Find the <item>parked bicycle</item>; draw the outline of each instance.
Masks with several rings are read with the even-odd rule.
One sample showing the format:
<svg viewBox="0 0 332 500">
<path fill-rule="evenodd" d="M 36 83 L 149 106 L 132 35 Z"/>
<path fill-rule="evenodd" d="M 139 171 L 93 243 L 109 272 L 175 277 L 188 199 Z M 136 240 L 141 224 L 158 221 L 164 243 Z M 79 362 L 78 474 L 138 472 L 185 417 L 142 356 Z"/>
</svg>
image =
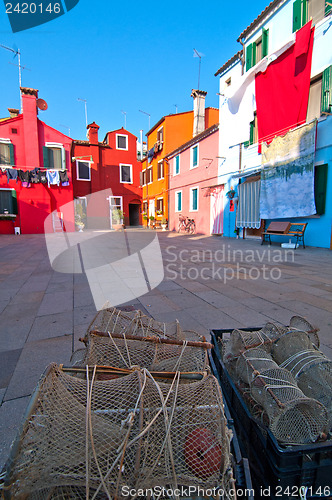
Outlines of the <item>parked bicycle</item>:
<svg viewBox="0 0 332 500">
<path fill-rule="evenodd" d="M 178 233 L 183 232 L 185 232 L 189 234 L 193 234 L 196 233 L 196 229 L 195 220 L 182 215 L 183 214 L 179 214 L 179 216 Z"/>
</svg>

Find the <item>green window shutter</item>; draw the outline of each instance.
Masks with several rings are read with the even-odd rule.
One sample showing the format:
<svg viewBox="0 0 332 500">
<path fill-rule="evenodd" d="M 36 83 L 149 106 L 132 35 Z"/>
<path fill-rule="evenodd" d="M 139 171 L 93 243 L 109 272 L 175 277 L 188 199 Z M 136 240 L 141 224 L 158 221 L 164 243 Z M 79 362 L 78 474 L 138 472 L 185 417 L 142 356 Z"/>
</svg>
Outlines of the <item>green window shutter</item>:
<svg viewBox="0 0 332 500">
<path fill-rule="evenodd" d="M 307 16 L 308 6 L 308 0 L 301 0 L 302 8 L 302 20 L 301 27 L 305 25 L 307 23 L 307 19 L 308 15 Z"/>
<path fill-rule="evenodd" d="M 251 123 L 250 121 L 250 134 L 249 145 L 254 144 L 254 123 L 255 125 L 254 119 Z"/>
<path fill-rule="evenodd" d="M 175 173 L 178 174 L 179 174 L 179 156 L 176 156 L 175 161 L 176 164 L 175 169 Z"/>
<path fill-rule="evenodd" d="M 48 147 L 44 146 L 43 149 L 43 160 L 44 168 L 49 168 L 49 152 Z"/>
<path fill-rule="evenodd" d="M 332 97 L 332 66 L 330 66 L 323 71 L 322 79 L 322 83 L 321 106 L 321 112 L 324 113 L 330 113 L 331 111 Z"/>
<path fill-rule="evenodd" d="M 253 65 L 253 44 L 249 44 L 246 49 L 246 71 L 248 71 Z"/>
<path fill-rule="evenodd" d="M 180 191 L 178 194 L 177 192 L 177 210 L 180 211 L 182 210 L 182 195 Z"/>
<path fill-rule="evenodd" d="M 315 197 L 316 212 L 319 216 L 325 213 L 325 207 L 326 195 L 327 183 L 328 165 L 326 164 L 324 165 L 320 165 L 315 167 L 315 177 L 314 181 Z"/>
<path fill-rule="evenodd" d="M 329 15 L 332 10 L 332 5 L 328 5 L 329 3 L 331 4 L 331 0 L 326 0 L 325 3 L 325 16 Z"/>
<path fill-rule="evenodd" d="M 198 149 L 196 145 L 193 149 L 193 165 L 194 167 L 197 166 L 197 161 L 198 159 L 197 157 Z"/>
<path fill-rule="evenodd" d="M 192 192 L 192 208 L 193 210 L 197 210 L 198 206 L 198 194 L 197 189 L 193 189 Z"/>
<path fill-rule="evenodd" d="M 262 35 L 262 57 L 264 57 L 268 55 L 268 40 L 269 30 L 263 28 Z"/>
<path fill-rule="evenodd" d="M 293 32 L 294 32 L 301 28 L 302 8 L 302 4 L 301 0 L 295 0 L 293 4 Z"/>
<path fill-rule="evenodd" d="M 11 195 L 12 193 L 12 211 L 11 213 L 15 214 L 19 213 L 17 211 L 17 194 L 15 190 L 13 188 Z"/>
<path fill-rule="evenodd" d="M 10 160 L 10 165 L 15 165 L 14 156 L 14 148 L 13 144 L 9 144 Z"/>
<path fill-rule="evenodd" d="M 249 147 L 250 143 L 250 141 L 245 141 L 243 144 L 244 147 L 247 148 Z"/>
<path fill-rule="evenodd" d="M 252 47 L 253 45 L 252 52 L 252 67 L 255 66 L 256 62 L 256 42 L 253 42 Z"/>
</svg>

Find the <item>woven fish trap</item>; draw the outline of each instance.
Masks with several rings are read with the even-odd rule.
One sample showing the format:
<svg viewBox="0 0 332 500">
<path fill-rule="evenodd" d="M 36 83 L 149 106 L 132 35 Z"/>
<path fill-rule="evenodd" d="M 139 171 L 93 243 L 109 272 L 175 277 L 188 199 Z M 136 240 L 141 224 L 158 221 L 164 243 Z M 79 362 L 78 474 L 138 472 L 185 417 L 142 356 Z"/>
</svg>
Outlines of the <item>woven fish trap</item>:
<svg viewBox="0 0 332 500">
<path fill-rule="evenodd" d="M 318 400 L 326 407 L 329 417 L 329 429 L 332 429 L 332 361 L 316 348 L 312 343 L 306 332 L 292 331 L 277 341 L 272 350 L 272 355 L 279 365 L 289 370 L 295 378 L 298 385 L 305 395 Z"/>
<path fill-rule="evenodd" d="M 314 345 L 318 348 L 319 348 L 320 344 L 320 340 L 318 334 L 319 329 L 311 324 L 306 318 L 299 316 L 296 315 L 291 318 L 289 327 L 292 329 L 303 331 L 307 333 L 309 337 L 313 344 Z"/>
<path fill-rule="evenodd" d="M 26 499 L 98 498 L 123 497 L 123 486 L 142 490 L 157 487 L 173 488 L 194 485 L 206 488 L 221 487 L 231 484 L 232 472 L 230 458 L 230 435 L 226 425 L 220 388 L 214 376 L 208 375 L 200 381 L 186 385 L 181 384 L 177 373 L 171 385 L 156 382 L 146 370 L 137 370 L 119 379 L 104 381 L 96 380 L 96 368 L 92 373 L 87 369 L 86 381 L 70 376 L 53 363 L 42 378 L 35 392 L 20 433 L 14 444 L 7 464 L 4 485 L 5 498 Z"/>
<path fill-rule="evenodd" d="M 76 366 L 94 365 L 105 366 L 110 366 L 129 369 L 134 366 L 148 369 L 149 371 L 168 372 L 173 372 L 177 371 L 186 372 L 201 372 L 208 368 L 208 361 L 207 348 L 211 344 L 205 343 L 200 343 L 192 342 L 196 345 L 190 345 L 190 341 L 179 341 L 178 344 L 158 342 L 151 338 L 144 339 L 140 338 L 134 339 L 132 338 L 128 339 L 125 335 L 121 338 L 116 338 L 110 334 L 103 336 L 93 333 L 89 333 L 85 339 L 86 345 L 86 349 L 81 350 L 72 357 L 72 364 Z"/>
<path fill-rule="evenodd" d="M 307 397 L 298 386 L 292 374 L 284 368 L 280 368 L 273 360 L 270 354 L 262 349 L 252 349 L 243 353 L 236 364 L 238 377 L 250 384 L 250 391 L 253 399 L 263 407 L 269 419 L 269 428 L 278 441 L 284 444 L 304 444 L 314 442 L 327 430 L 328 422 L 328 416 L 325 406 L 315 399 Z"/>
<path fill-rule="evenodd" d="M 159 322 L 143 314 L 140 310 L 125 312 L 113 307 L 99 311 L 89 326 L 87 333 L 91 332 L 95 330 L 102 332 L 119 333 L 124 333 L 141 337 L 145 337 L 154 336 L 160 338 L 175 338 L 179 340 L 201 340 L 201 336 L 197 333 L 193 331 L 183 331 L 177 321 L 171 323 Z"/>
</svg>

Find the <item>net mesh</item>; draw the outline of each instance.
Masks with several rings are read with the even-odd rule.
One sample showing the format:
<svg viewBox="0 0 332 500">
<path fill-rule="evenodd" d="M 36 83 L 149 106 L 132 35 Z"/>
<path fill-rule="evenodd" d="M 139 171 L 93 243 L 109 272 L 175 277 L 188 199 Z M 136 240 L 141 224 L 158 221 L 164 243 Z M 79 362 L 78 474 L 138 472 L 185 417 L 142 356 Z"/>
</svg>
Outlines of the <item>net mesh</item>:
<svg viewBox="0 0 332 500">
<path fill-rule="evenodd" d="M 239 378 L 249 384 L 252 397 L 263 407 L 269 419 L 269 426 L 272 432 L 281 443 L 288 444 L 302 444 L 314 442 L 327 430 L 328 418 L 326 408 L 318 401 L 305 395 L 298 386 L 292 374 L 287 369 L 279 367 L 272 358 L 264 349 L 255 348 L 243 352 L 236 363 L 236 371 Z"/>
<path fill-rule="evenodd" d="M 69 375 L 53 363 L 38 386 L 27 418 L 8 464 L 5 483 L 12 498 L 47 499 L 78 498 L 99 498 L 122 497 L 122 488 L 126 486 L 137 489 L 144 489 L 163 486 L 175 488 L 179 486 L 224 487 L 227 499 L 232 497 L 227 492 L 232 481 L 229 444 L 230 438 L 225 419 L 220 388 L 215 378 L 211 375 L 190 384 L 181 384 L 177 373 L 171 384 L 157 383 L 146 370 L 135 370 L 131 374 L 112 380 L 97 380 L 95 367 L 92 375 L 88 368 L 85 380 Z"/>
<path fill-rule="evenodd" d="M 159 322 L 143 314 L 140 310 L 125 312 L 113 307 L 99 311 L 89 326 L 87 333 L 91 332 L 95 330 L 102 332 L 118 333 L 120 334 L 124 332 L 127 334 L 134 335 L 138 337 L 151 337 L 166 338 L 182 340 L 190 340 L 197 341 L 201 340 L 201 336 L 196 331 L 182 330 L 177 320 L 171 323 Z"/>
<path fill-rule="evenodd" d="M 208 361 L 207 350 L 201 347 L 187 345 L 186 341 L 181 345 L 157 343 L 151 340 L 144 341 L 139 338 L 137 340 L 127 339 L 124 334 L 124 339 L 113 338 L 111 333 L 107 337 L 103 337 L 89 333 L 86 338 L 86 349 L 80 351 L 73 356 L 72 363 L 77 366 L 94 365 L 111 366 L 121 368 L 130 368 L 134 366 L 139 366 L 150 371 L 171 372 L 179 371 L 186 372 L 205 371 L 208 367 Z"/>
<path fill-rule="evenodd" d="M 272 352 L 273 357 L 279 365 L 287 369 L 292 373 L 296 380 L 298 385 L 306 396 L 317 399 L 326 407 L 329 417 L 329 429 L 332 429 L 332 361 L 327 358 L 322 352 L 318 350 L 306 332 L 296 331 L 291 331 L 279 339 L 273 347 Z"/>
</svg>

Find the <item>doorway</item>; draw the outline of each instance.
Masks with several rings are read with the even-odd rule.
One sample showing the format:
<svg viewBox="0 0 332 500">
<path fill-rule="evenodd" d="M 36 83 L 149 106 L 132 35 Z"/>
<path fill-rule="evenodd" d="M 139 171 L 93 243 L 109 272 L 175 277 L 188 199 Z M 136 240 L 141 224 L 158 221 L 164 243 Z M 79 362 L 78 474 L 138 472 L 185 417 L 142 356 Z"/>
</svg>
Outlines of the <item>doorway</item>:
<svg viewBox="0 0 332 500">
<path fill-rule="evenodd" d="M 140 204 L 129 203 L 129 225 L 132 226 L 138 226 L 139 224 L 139 212 Z"/>
</svg>

